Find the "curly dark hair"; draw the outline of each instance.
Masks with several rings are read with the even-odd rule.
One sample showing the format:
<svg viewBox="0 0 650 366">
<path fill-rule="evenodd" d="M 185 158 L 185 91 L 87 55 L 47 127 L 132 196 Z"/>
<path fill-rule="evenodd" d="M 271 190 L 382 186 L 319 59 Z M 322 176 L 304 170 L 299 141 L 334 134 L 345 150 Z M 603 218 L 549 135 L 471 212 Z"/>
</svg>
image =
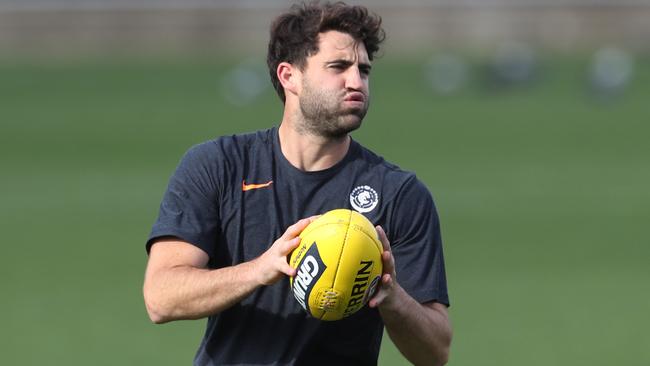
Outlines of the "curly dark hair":
<svg viewBox="0 0 650 366">
<path fill-rule="evenodd" d="M 308 56 L 318 53 L 318 34 L 333 30 L 348 34 L 364 45 L 371 61 L 385 38 L 385 33 L 381 26 L 382 20 L 378 15 L 369 13 L 367 8 L 360 6 L 351 6 L 341 2 L 319 4 L 318 0 L 310 3 L 304 3 L 293 5 L 288 12 L 281 15 L 272 23 L 270 31 L 270 39 L 268 47 L 267 62 L 272 83 L 282 101 L 286 100 L 284 89 L 279 80 L 276 73 L 278 65 L 282 62 L 288 62 L 297 66 L 303 71 Z"/>
</svg>

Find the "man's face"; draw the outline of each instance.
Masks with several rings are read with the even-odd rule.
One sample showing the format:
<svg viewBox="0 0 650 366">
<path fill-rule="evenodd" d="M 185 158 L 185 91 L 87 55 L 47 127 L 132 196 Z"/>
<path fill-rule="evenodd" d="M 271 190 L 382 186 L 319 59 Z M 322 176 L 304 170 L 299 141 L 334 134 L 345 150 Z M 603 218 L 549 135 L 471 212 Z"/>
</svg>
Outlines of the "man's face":
<svg viewBox="0 0 650 366">
<path fill-rule="evenodd" d="M 302 128 L 305 132 L 319 136 L 328 137 L 342 137 L 360 126 L 369 106 L 369 75 L 371 67 L 365 47 L 362 42 L 356 42 L 350 35 L 336 31 L 328 31 L 319 35 L 319 52 L 307 58 L 303 74 L 299 96 L 300 108 L 303 118 Z"/>
</svg>

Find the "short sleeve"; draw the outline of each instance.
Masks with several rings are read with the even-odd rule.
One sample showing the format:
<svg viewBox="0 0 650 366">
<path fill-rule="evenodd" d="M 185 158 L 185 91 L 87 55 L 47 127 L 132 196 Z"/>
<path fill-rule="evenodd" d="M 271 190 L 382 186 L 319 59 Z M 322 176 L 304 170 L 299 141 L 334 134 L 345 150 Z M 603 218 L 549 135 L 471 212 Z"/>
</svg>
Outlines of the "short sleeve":
<svg viewBox="0 0 650 366">
<path fill-rule="evenodd" d="M 217 172 L 214 155 L 216 150 L 213 143 L 207 142 L 193 147 L 184 155 L 170 180 L 160 206 L 158 218 L 154 224 L 146 244 L 146 249 L 148 253 L 152 244 L 159 238 L 167 236 L 173 236 L 196 246 L 204 251 L 212 258 L 214 254 L 214 249 L 218 234 L 219 222 Z"/>
<path fill-rule="evenodd" d="M 392 215 L 391 225 L 388 234 L 396 265 L 397 282 L 415 299 L 421 303 L 433 301 L 439 302 L 449 306 L 444 259 L 441 237 L 439 219 L 433 199 L 429 191 L 414 175 L 406 182 L 397 195 Z"/>
</svg>

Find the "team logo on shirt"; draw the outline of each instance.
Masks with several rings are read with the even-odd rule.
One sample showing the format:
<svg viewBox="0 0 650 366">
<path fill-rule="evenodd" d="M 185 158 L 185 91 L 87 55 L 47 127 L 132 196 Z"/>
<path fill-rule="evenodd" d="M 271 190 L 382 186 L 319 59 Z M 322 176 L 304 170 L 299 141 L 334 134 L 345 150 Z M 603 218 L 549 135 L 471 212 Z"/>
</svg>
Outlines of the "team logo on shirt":
<svg viewBox="0 0 650 366">
<path fill-rule="evenodd" d="M 366 213 L 372 211 L 377 205 L 379 201 L 379 197 L 376 191 L 369 186 L 365 185 L 354 188 L 350 195 L 350 203 L 353 208 L 360 213 Z"/>
</svg>

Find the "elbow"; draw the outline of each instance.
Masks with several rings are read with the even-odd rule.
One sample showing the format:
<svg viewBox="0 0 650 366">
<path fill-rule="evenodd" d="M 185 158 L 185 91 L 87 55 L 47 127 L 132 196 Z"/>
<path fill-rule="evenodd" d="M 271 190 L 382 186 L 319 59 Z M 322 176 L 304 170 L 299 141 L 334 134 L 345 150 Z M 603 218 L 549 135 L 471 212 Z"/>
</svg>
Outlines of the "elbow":
<svg viewBox="0 0 650 366">
<path fill-rule="evenodd" d="M 426 362 L 420 363 L 426 365 L 435 366 L 443 366 L 447 364 L 449 360 L 449 349 L 441 349 L 427 362 Z M 414 364 L 421 364 L 419 363 L 414 361 Z"/>
<path fill-rule="evenodd" d="M 435 366 L 441 366 L 446 365 L 449 361 L 451 349 L 452 337 L 452 332 L 450 327 L 447 327 L 446 331 L 440 334 L 435 344 L 431 344 L 431 352 L 428 356 L 428 360 L 420 363 L 416 362 L 416 364 L 419 364 Z"/>
<path fill-rule="evenodd" d="M 155 309 L 149 306 L 147 306 L 147 311 L 149 318 L 153 324 L 162 324 L 170 321 L 170 319 L 169 318 L 164 316 L 161 312 L 159 312 Z"/>
<path fill-rule="evenodd" d="M 449 360 L 449 348 L 442 350 L 438 356 L 438 359 L 435 365 L 438 366 L 442 366 L 447 364 Z"/>
<path fill-rule="evenodd" d="M 446 336 L 438 340 L 440 341 L 430 345 L 429 346 L 428 352 L 421 352 L 416 354 L 410 353 L 412 354 L 402 353 L 413 365 L 434 366 L 442 366 L 448 363 L 450 354 L 451 338 Z"/>
<path fill-rule="evenodd" d="M 169 316 L 169 312 L 165 310 L 165 308 L 160 300 L 159 296 L 158 296 L 145 286 L 144 291 L 144 300 L 147 313 L 150 320 L 155 324 L 160 324 L 167 323 L 173 319 Z"/>
<path fill-rule="evenodd" d="M 452 336 L 450 330 L 446 337 L 442 341 L 442 343 L 438 350 L 437 359 L 435 366 L 442 366 L 447 364 L 449 360 L 451 348 L 451 344 Z"/>
</svg>

